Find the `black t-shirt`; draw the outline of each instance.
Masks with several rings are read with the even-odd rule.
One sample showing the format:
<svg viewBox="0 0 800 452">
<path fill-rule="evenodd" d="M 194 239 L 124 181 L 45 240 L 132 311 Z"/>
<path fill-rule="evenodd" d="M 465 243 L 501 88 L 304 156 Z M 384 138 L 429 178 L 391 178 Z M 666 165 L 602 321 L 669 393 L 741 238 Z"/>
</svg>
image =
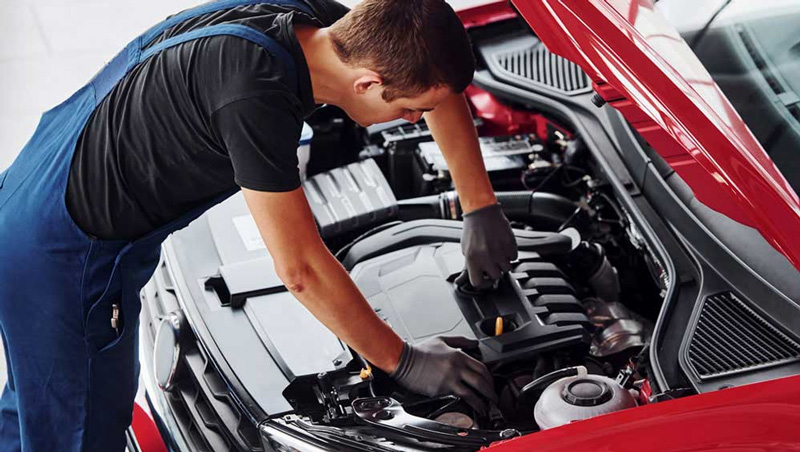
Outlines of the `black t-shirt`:
<svg viewBox="0 0 800 452">
<path fill-rule="evenodd" d="M 296 152 L 303 121 L 315 108 L 308 66 L 292 29 L 295 22 L 327 27 L 347 13 L 347 8 L 333 0 L 304 0 L 313 11 L 313 17 L 284 7 L 264 4 L 248 6 L 207 14 L 182 23 L 168 30 L 150 45 L 192 29 L 223 23 L 243 24 L 265 33 L 289 51 L 295 61 L 298 89 L 296 94 L 282 64 L 257 44 L 237 37 L 219 36 L 198 39 L 166 49 L 135 68 L 113 89 L 92 115 L 77 144 L 70 171 L 66 197 L 67 207 L 75 222 L 87 233 L 103 239 L 134 239 L 160 227 L 210 199 L 238 186 L 261 191 L 290 191 L 300 186 Z"/>
</svg>

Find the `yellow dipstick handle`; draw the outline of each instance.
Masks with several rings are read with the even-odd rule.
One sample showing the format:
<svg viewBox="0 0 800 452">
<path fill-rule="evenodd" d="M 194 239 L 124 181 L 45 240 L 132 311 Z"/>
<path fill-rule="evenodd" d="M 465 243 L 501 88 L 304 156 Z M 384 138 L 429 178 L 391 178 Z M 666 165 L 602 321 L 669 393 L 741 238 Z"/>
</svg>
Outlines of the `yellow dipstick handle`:
<svg viewBox="0 0 800 452">
<path fill-rule="evenodd" d="M 368 363 L 366 369 L 362 368 L 360 372 L 360 377 L 362 380 L 366 380 L 372 376 L 372 369 L 371 367 Z"/>
<path fill-rule="evenodd" d="M 499 316 L 496 318 L 495 329 L 495 336 L 498 336 L 503 334 L 504 329 L 504 325 L 503 318 Z"/>
</svg>

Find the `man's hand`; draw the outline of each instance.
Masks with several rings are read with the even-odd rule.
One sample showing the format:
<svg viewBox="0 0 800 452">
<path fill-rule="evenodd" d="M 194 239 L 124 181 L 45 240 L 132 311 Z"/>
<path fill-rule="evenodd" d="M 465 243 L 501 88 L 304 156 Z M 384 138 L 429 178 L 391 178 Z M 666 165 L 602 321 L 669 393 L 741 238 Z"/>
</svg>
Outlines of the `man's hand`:
<svg viewBox="0 0 800 452">
<path fill-rule="evenodd" d="M 467 260 L 467 269 L 456 281 L 458 285 L 463 285 L 469 280 L 475 288 L 484 288 L 500 277 L 501 271 L 506 271 L 510 268 L 509 261 L 517 258 L 516 243 L 509 224 L 497 203 L 489 178 L 486 172 L 478 138 L 469 108 L 463 94 L 453 94 L 432 111 L 425 114 L 425 118 L 435 140 L 441 150 L 453 179 L 462 209 L 467 212 L 464 216 L 464 228 L 462 238 L 462 249 Z"/>
<path fill-rule="evenodd" d="M 510 261 L 517 259 L 517 247 L 515 238 L 509 223 L 502 211 L 499 204 L 493 204 L 465 214 L 461 241 L 462 251 L 466 259 L 466 269 L 455 281 L 457 285 L 462 286 L 468 281 L 475 289 L 482 289 L 492 285 L 494 281 L 500 278 L 502 272 L 510 271 Z"/>
<path fill-rule="evenodd" d="M 478 347 L 478 341 L 462 337 L 446 337 L 442 336 L 427 340 L 417 345 L 404 344 L 400 360 L 396 369 L 390 376 L 396 379 L 400 384 L 413 392 L 429 396 L 446 395 L 457 395 L 463 399 L 478 412 L 486 413 L 487 407 L 485 400 L 497 402 L 493 379 L 487 368 L 480 362 L 469 356 L 457 348 L 471 349 Z"/>
</svg>

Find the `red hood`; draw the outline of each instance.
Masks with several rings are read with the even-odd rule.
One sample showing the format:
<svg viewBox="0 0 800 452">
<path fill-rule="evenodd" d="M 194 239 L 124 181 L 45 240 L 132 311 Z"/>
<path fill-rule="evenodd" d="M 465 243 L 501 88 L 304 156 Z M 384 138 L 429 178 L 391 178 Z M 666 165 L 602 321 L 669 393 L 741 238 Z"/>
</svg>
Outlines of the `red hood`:
<svg viewBox="0 0 800 452">
<path fill-rule="evenodd" d="M 691 187 L 696 197 L 707 206 L 757 230 L 800 270 L 800 249 L 796 238 L 800 232 L 800 203 L 797 196 L 695 55 L 675 30 L 654 10 L 650 0 L 511 0 L 549 50 L 579 64 L 592 80 L 598 94 L 621 113 Z"/>
</svg>

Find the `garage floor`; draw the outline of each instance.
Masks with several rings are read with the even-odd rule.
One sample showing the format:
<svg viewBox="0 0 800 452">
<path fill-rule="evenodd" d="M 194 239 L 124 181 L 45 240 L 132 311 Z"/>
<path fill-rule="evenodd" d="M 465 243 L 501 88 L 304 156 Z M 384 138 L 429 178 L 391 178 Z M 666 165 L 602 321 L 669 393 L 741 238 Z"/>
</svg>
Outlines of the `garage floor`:
<svg viewBox="0 0 800 452">
<path fill-rule="evenodd" d="M 202 0 L 119 0 L 111 2 L 104 0 L 0 0 L 0 171 L 8 167 L 32 134 L 42 112 L 56 105 L 85 83 L 130 40 L 158 21 L 171 14 L 202 2 Z M 486 0 L 450 0 L 456 8 L 488 2 Z M 4 385 L 6 380 L 5 357 L 0 356 L 0 385 Z M 339 0 L 352 7 L 358 0 Z"/>
</svg>

